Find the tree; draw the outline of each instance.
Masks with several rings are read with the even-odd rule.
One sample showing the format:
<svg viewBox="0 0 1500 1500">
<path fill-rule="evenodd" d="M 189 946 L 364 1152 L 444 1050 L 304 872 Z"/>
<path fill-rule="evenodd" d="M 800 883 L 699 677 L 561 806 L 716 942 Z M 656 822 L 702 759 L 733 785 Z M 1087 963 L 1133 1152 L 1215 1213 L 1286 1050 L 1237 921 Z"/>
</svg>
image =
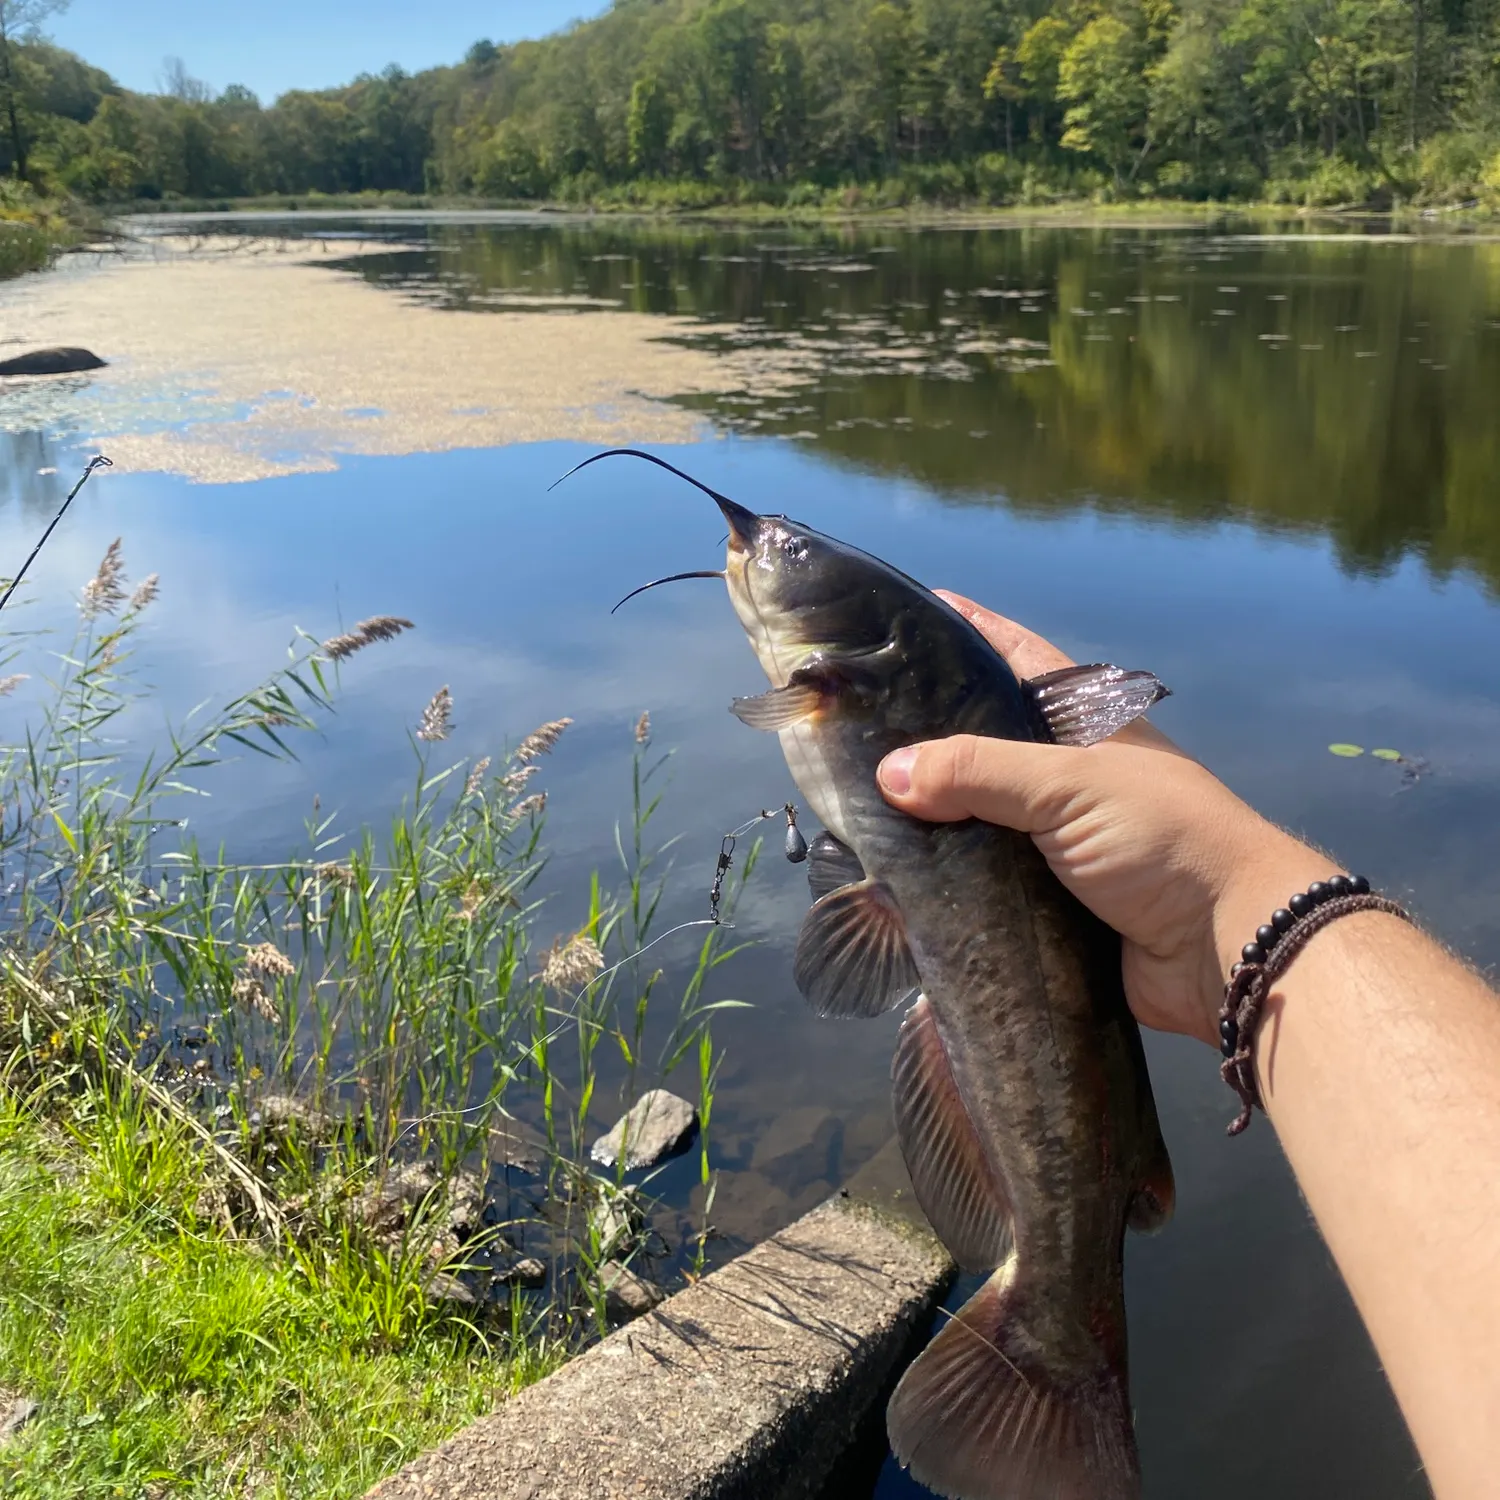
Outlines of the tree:
<svg viewBox="0 0 1500 1500">
<path fill-rule="evenodd" d="M 182 57 L 170 56 L 164 59 L 162 72 L 160 76 L 160 91 L 163 95 L 187 103 L 200 104 L 209 101 L 211 91 L 205 83 L 189 75 Z"/>
<path fill-rule="evenodd" d="M 4 108 L 11 141 L 13 171 L 18 180 L 27 180 L 27 145 L 20 118 L 20 89 L 15 51 L 17 42 L 30 41 L 39 37 L 41 24 L 45 19 L 66 9 L 71 0 L 0 0 L 0 91 L 4 96 Z"/>
<path fill-rule="evenodd" d="M 1148 88 L 1140 40 L 1116 16 L 1097 16 L 1074 38 L 1060 60 L 1057 95 L 1068 104 L 1062 145 L 1069 149 L 1093 153 L 1109 166 L 1118 184 L 1124 179 L 1124 170 L 1134 154 L 1134 140 L 1144 129 L 1148 97 Z"/>
</svg>

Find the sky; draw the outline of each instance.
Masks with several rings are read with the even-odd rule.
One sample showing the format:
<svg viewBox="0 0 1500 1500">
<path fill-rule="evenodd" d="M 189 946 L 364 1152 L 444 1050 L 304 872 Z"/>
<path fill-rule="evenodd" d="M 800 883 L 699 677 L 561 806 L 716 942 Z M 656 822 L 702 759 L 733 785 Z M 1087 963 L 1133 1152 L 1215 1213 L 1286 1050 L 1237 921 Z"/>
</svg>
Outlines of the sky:
<svg viewBox="0 0 1500 1500">
<path fill-rule="evenodd" d="M 248 0 L 73 0 L 66 10 L 45 22 L 43 29 L 56 43 L 76 52 L 132 90 L 158 90 L 166 57 L 181 57 L 189 74 L 218 92 L 233 82 L 247 85 L 267 103 L 288 89 L 330 87 L 396 62 L 409 71 L 458 60 L 477 38 L 500 42 L 544 35 L 580 18 L 608 9 L 607 0 Z"/>
</svg>

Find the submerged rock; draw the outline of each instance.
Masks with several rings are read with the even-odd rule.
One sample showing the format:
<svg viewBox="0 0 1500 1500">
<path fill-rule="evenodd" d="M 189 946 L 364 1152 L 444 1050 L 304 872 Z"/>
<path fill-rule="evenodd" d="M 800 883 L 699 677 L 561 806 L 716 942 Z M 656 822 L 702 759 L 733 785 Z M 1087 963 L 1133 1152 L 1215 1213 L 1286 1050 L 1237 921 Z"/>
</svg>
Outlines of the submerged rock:
<svg viewBox="0 0 1500 1500">
<path fill-rule="evenodd" d="M 603 1136 L 594 1143 L 590 1155 L 597 1164 L 612 1168 L 618 1164 L 623 1151 L 627 1170 L 648 1167 L 684 1149 L 691 1141 L 698 1125 L 697 1112 L 691 1104 L 666 1090 L 652 1089 L 641 1095 L 632 1108 Z"/>
<path fill-rule="evenodd" d="M 540 1258 L 530 1256 L 516 1258 L 498 1271 L 495 1279 L 500 1285 L 516 1286 L 532 1290 L 538 1289 L 545 1284 L 547 1277 L 547 1266 Z"/>
<path fill-rule="evenodd" d="M 605 1297 L 606 1312 L 613 1319 L 626 1320 L 640 1316 L 650 1311 L 666 1298 L 662 1288 L 648 1281 L 620 1262 L 610 1260 L 601 1268 L 599 1280 Z"/>
<path fill-rule="evenodd" d="M 251 1136 L 256 1141 L 276 1141 L 295 1136 L 308 1143 L 324 1143 L 334 1135 L 338 1124 L 332 1115 L 293 1095 L 272 1093 L 262 1096 L 252 1107 L 248 1120 Z"/>
<path fill-rule="evenodd" d="M 53 347 L 29 351 L 24 354 L 0 361 L 0 376 L 46 375 L 87 371 L 104 367 L 106 362 L 88 350 L 76 347 Z"/>
<path fill-rule="evenodd" d="M 635 1236 L 644 1216 L 633 1192 L 627 1191 L 602 1196 L 590 1211 L 589 1224 L 597 1237 L 601 1255 L 606 1257 L 621 1250 Z"/>
<path fill-rule="evenodd" d="M 0 1445 L 9 1439 L 34 1417 L 38 1409 L 36 1402 L 21 1395 L 0 1389 Z"/>
<path fill-rule="evenodd" d="M 490 1161 L 537 1175 L 547 1159 L 548 1147 L 545 1138 L 537 1131 L 518 1119 L 505 1118 L 490 1127 L 488 1135 L 488 1152 Z"/>
<path fill-rule="evenodd" d="M 478 1300 L 473 1290 L 457 1276 L 440 1271 L 430 1279 L 425 1288 L 426 1296 L 429 1302 L 469 1307 L 477 1306 Z"/>
</svg>

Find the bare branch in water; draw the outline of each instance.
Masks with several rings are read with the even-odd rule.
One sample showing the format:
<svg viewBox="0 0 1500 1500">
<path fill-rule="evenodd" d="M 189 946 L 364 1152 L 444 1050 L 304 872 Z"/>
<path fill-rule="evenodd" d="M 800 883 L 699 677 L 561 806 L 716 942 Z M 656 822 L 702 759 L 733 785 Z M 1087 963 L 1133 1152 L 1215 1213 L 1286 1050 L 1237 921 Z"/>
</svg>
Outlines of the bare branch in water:
<svg viewBox="0 0 1500 1500">
<path fill-rule="evenodd" d="M 81 475 L 67 495 L 53 518 L 14 578 L 10 580 L 0 601 L 0 610 L 8 602 L 77 494 L 96 468 L 113 467 L 112 461 L 101 454 L 89 460 Z"/>
<path fill-rule="evenodd" d="M 371 644 L 394 638 L 404 631 L 414 628 L 412 621 L 399 617 L 381 615 L 359 622 L 352 631 L 338 635 L 322 643 L 322 650 L 334 661 L 342 660 Z"/>
<path fill-rule="evenodd" d="M 445 685 L 438 690 L 424 710 L 416 732 L 417 738 L 430 743 L 447 739 L 452 725 L 453 700 L 449 687 Z"/>
</svg>

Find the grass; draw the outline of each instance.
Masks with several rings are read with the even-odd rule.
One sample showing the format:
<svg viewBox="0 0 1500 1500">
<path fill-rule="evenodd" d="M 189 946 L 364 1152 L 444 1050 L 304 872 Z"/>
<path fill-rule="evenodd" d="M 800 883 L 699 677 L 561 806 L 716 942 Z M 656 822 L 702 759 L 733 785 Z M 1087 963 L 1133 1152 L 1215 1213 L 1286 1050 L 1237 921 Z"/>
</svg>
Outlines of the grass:
<svg viewBox="0 0 1500 1500">
<path fill-rule="evenodd" d="M 651 834 L 668 767 L 643 714 L 630 745 L 629 818 L 616 829 L 619 872 L 590 880 L 578 925 L 542 947 L 545 799 L 535 780 L 566 719 L 475 762 L 440 760 L 455 696 L 445 685 L 413 719 L 411 791 L 382 834 L 316 817 L 285 861 L 250 866 L 184 837 L 180 813 L 238 754 L 282 757 L 335 706 L 341 678 L 410 624 L 381 616 L 325 640 L 298 634 L 281 669 L 149 745 L 132 743 L 136 639 L 157 592 L 154 574 L 131 589 L 118 542 L 83 589 L 72 640 L 15 634 L 0 660 L 8 748 L 0 748 L 0 1275 L 0 1384 L 38 1399 L 40 1414 L 0 1456 L 0 1493 L 24 1495 L 347 1495 L 605 1331 L 604 1262 L 702 1266 L 712 1226 L 705 1217 L 686 1245 L 652 1231 L 650 1184 L 593 1168 L 586 1147 L 623 1104 L 666 1079 L 695 1099 L 704 1124 L 697 1168 L 713 1202 L 708 1133 L 718 1061 L 711 1021 L 732 1000 L 707 998 L 712 977 L 735 954 L 726 926 L 695 923 L 696 956 L 680 985 L 666 982 L 658 917 L 670 866 Z M 492 1128 L 526 1120 L 545 1149 L 536 1172 L 501 1171 L 491 1159 Z M 548 1263 L 541 1293 L 508 1288 L 504 1270 L 522 1249 Z M 600 1208 L 638 1206 L 627 1232 L 604 1243 Z M 270 1126 L 271 1094 L 296 1101 L 292 1122 Z M 754 864 L 753 850 L 726 894 L 725 915 Z M 452 1302 L 455 1275 L 473 1300 Z"/>
<path fill-rule="evenodd" d="M 70 201 L 41 197 L 26 184 L 6 177 L 0 180 L 0 280 L 50 266 L 61 252 L 103 229 L 91 212 Z"/>
</svg>

